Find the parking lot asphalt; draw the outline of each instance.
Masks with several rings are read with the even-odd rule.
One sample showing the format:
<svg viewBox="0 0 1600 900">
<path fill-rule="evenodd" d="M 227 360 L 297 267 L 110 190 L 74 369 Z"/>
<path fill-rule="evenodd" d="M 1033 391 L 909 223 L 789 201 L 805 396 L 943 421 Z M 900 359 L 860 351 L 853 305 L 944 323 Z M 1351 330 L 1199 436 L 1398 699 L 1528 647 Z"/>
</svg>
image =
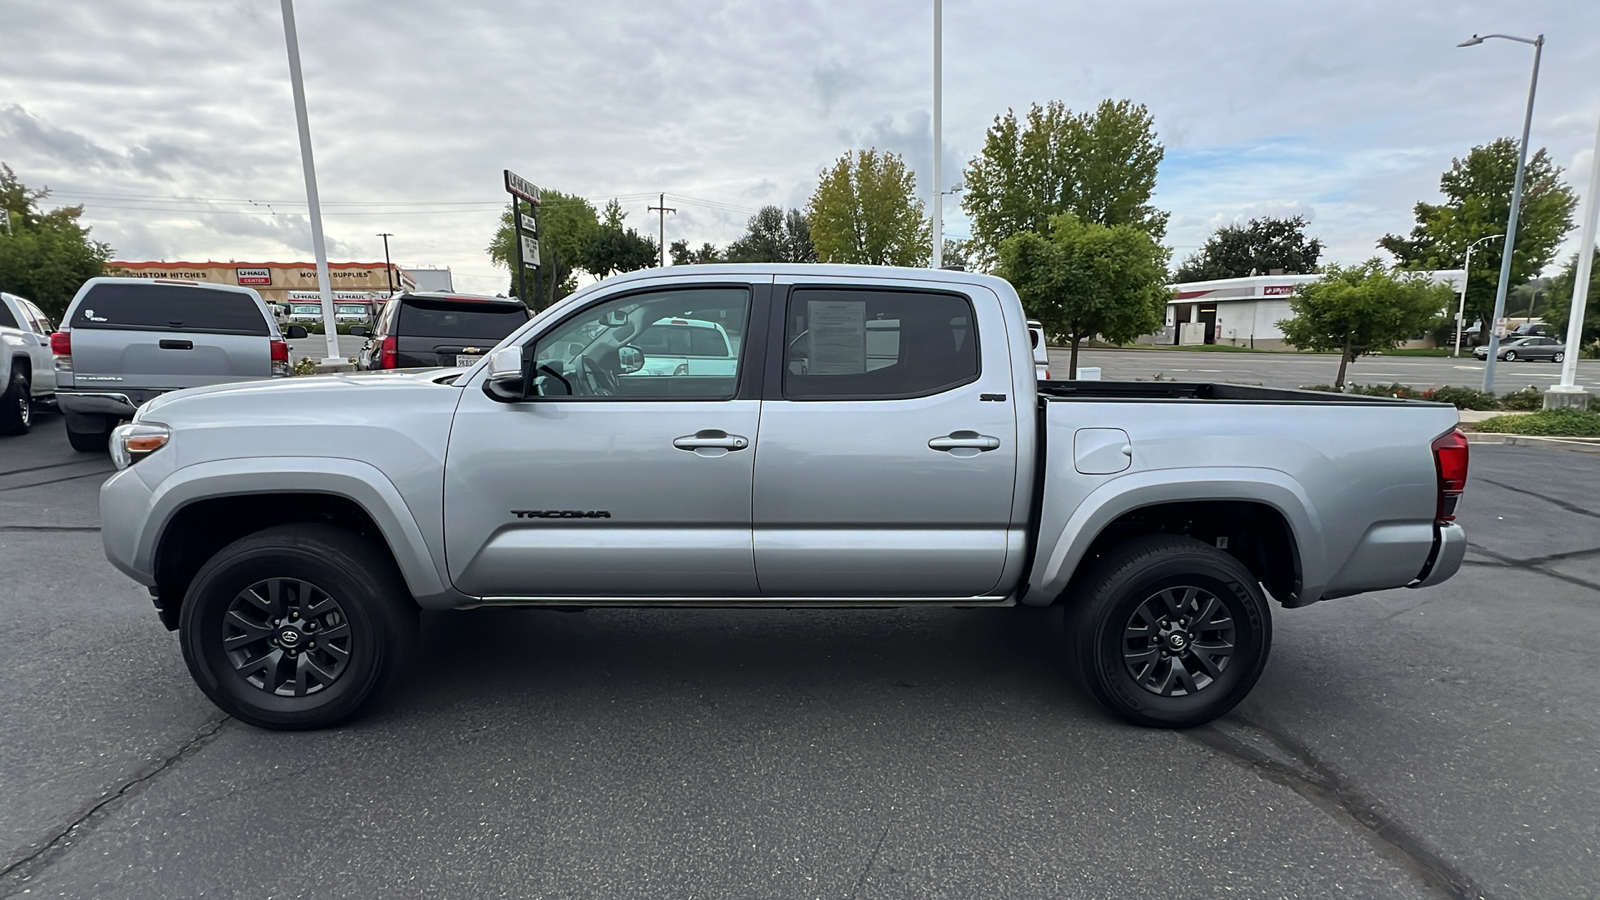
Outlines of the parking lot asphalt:
<svg viewBox="0 0 1600 900">
<path fill-rule="evenodd" d="M 1332 384 L 1338 372 L 1339 356 L 1327 354 L 1271 353 L 1150 349 L 1109 350 L 1095 349 L 1080 351 L 1079 367 L 1101 367 L 1103 380 L 1155 380 L 1206 382 L 1217 381 L 1291 388 L 1317 384 Z M 1425 357 L 1382 355 L 1364 357 L 1349 366 L 1347 380 L 1358 385 L 1400 383 L 1419 389 L 1451 385 L 1481 389 L 1485 363 L 1471 358 Z M 1542 391 L 1558 383 L 1562 366 L 1551 363 L 1518 360 L 1497 363 L 1495 392 L 1503 394 L 1532 385 Z M 1593 394 L 1600 394 L 1600 360 L 1579 360 L 1577 382 Z M 1049 351 L 1053 377 L 1064 377 L 1069 367 L 1070 351 L 1052 346 Z"/>
<path fill-rule="evenodd" d="M 1105 897 L 1580 897 L 1600 882 L 1600 715 L 1590 636 L 1600 632 L 1600 468 L 1588 454 L 1476 445 L 1462 519 L 1472 543 L 1466 568 L 1450 582 L 1275 611 L 1274 656 L 1244 705 L 1212 726 L 1180 732 L 1134 729 L 1107 718 L 1065 674 L 1055 610 L 733 611 L 473 611 L 425 616 L 423 664 L 375 713 L 344 729 L 302 734 L 267 733 L 224 718 L 190 682 L 173 635 L 159 625 L 143 589 L 112 569 L 101 554 L 94 494 L 110 463 L 68 450 L 58 416 L 42 416 L 33 434 L 0 442 L 0 697 L 0 896 L 40 896 Z"/>
</svg>

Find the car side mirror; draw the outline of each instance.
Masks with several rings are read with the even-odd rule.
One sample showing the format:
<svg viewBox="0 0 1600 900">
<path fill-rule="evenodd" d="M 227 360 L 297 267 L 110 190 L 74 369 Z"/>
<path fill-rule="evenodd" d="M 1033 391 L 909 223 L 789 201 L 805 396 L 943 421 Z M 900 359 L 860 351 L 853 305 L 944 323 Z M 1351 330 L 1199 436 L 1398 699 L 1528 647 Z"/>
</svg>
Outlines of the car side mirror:
<svg viewBox="0 0 1600 900">
<path fill-rule="evenodd" d="M 306 338 L 308 335 L 308 331 L 304 326 L 298 325 L 288 325 L 286 331 L 286 337 L 289 339 L 295 339 Z"/>
<path fill-rule="evenodd" d="M 359 337 L 366 337 L 370 335 L 370 330 L 365 326 L 360 325 L 350 326 L 348 333 L 349 335 Z"/>
<path fill-rule="evenodd" d="M 501 349 L 491 355 L 483 387 L 484 393 L 495 401 L 506 403 L 519 402 L 525 399 L 525 383 L 523 353 L 523 348 L 514 346 Z"/>
<path fill-rule="evenodd" d="M 618 349 L 618 360 L 620 373 L 624 375 L 635 373 L 643 369 L 645 361 L 645 356 L 639 348 L 633 345 L 624 345 Z"/>
</svg>

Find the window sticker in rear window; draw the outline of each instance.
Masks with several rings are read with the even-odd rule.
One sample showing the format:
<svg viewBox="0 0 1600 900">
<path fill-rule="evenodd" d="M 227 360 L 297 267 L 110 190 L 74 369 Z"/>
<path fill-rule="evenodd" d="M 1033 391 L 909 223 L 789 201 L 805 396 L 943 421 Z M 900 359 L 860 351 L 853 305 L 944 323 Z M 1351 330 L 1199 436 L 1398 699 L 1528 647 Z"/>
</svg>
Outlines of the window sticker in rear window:
<svg viewBox="0 0 1600 900">
<path fill-rule="evenodd" d="M 250 296 L 235 292 L 180 285 L 152 284 L 100 284 L 91 289 L 74 313 L 69 327 L 218 333 L 267 336 L 270 332 L 266 316 Z"/>
</svg>

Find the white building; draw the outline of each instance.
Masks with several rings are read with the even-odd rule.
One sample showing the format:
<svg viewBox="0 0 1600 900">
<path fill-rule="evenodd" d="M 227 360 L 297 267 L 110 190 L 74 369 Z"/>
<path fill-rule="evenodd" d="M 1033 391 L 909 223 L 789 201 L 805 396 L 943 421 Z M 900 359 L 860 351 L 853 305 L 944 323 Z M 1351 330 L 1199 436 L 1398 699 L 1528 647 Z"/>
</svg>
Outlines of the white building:
<svg viewBox="0 0 1600 900">
<path fill-rule="evenodd" d="M 1165 325 L 1161 331 L 1141 338 L 1139 343 L 1184 345 L 1219 344 L 1267 349 L 1285 348 L 1283 334 L 1276 322 L 1291 318 L 1290 298 L 1296 286 L 1317 281 L 1320 275 L 1267 275 L 1174 284 L 1169 286 L 1175 296 L 1168 302 Z M 1432 282 L 1448 284 L 1459 293 L 1465 271 L 1452 269 L 1420 272 Z M 1452 319 L 1456 311 L 1453 307 L 1443 312 Z"/>
</svg>

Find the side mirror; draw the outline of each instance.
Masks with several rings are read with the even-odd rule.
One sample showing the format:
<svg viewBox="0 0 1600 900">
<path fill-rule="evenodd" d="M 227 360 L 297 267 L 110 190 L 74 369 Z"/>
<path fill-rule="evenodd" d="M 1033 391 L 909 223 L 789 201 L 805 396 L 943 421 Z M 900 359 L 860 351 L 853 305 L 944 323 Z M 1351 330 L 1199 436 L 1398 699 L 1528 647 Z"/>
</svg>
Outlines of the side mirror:
<svg viewBox="0 0 1600 900">
<path fill-rule="evenodd" d="M 513 346 L 496 351 L 490 358 L 483 387 L 485 394 L 495 401 L 506 403 L 519 402 L 524 399 L 524 391 L 523 352 L 522 348 Z"/>
<path fill-rule="evenodd" d="M 370 330 L 366 327 L 362 325 L 354 325 L 349 328 L 348 333 L 349 335 L 359 337 L 366 337 L 371 334 Z"/>
<path fill-rule="evenodd" d="M 645 356 L 639 348 L 633 345 L 624 345 L 618 349 L 618 358 L 620 373 L 624 375 L 635 373 L 643 369 L 645 361 Z"/>
<path fill-rule="evenodd" d="M 304 326 L 298 325 L 288 325 L 286 331 L 286 337 L 289 339 L 295 339 L 306 338 L 308 335 L 308 331 Z"/>
</svg>

